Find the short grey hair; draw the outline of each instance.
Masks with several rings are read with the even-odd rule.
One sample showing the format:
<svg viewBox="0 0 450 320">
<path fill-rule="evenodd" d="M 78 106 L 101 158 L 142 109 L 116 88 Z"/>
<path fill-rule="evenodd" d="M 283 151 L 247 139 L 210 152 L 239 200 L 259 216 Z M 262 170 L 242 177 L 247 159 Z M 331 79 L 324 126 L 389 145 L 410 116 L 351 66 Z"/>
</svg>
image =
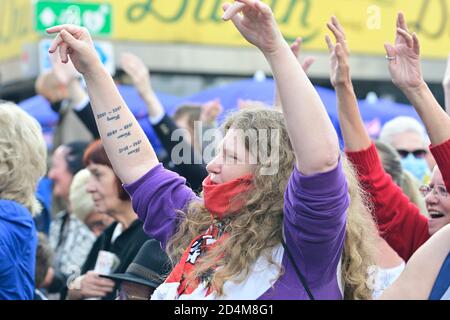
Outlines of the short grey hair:
<svg viewBox="0 0 450 320">
<path fill-rule="evenodd" d="M 410 132 L 416 133 L 422 137 L 425 145 L 429 144 L 429 138 L 424 127 L 420 122 L 415 119 L 411 117 L 405 116 L 398 116 L 387 122 L 383 126 L 380 131 L 379 140 L 385 143 L 392 144 L 393 136 L 401 133 Z"/>
<path fill-rule="evenodd" d="M 78 219 L 84 223 L 89 214 L 94 211 L 95 205 L 91 194 L 87 192 L 86 187 L 91 175 L 90 171 L 87 169 L 83 169 L 76 173 L 72 181 L 70 188 L 69 200 L 70 202 L 71 213 L 75 215 Z"/>
</svg>

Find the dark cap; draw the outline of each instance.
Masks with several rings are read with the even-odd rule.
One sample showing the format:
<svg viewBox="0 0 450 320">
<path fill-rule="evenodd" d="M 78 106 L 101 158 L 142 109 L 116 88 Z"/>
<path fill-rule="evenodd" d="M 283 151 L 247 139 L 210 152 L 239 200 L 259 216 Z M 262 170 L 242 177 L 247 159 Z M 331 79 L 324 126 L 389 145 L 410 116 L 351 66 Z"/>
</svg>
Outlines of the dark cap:
<svg viewBox="0 0 450 320">
<path fill-rule="evenodd" d="M 127 281 L 155 288 L 160 285 L 171 270 L 171 264 L 169 259 L 165 252 L 162 250 L 159 242 L 153 239 L 145 242 L 142 246 L 132 262 L 128 267 L 125 272 L 120 274 L 118 273 L 107 275 L 99 275 L 102 277 L 108 278 L 118 282 L 123 281 Z"/>
</svg>

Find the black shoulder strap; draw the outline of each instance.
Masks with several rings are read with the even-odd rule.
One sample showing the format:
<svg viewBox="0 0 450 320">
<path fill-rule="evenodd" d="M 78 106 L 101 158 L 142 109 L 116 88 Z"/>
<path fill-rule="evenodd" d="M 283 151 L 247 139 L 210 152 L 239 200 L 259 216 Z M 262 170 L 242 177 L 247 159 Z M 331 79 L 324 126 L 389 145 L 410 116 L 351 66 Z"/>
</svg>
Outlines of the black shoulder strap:
<svg viewBox="0 0 450 320">
<path fill-rule="evenodd" d="M 298 268 L 283 238 L 282 240 L 282 244 L 284 248 L 287 253 L 288 257 L 292 264 L 300 281 L 305 289 L 310 299 L 311 300 L 315 300 L 315 299 L 307 284 L 306 280 L 301 272 Z"/>
</svg>

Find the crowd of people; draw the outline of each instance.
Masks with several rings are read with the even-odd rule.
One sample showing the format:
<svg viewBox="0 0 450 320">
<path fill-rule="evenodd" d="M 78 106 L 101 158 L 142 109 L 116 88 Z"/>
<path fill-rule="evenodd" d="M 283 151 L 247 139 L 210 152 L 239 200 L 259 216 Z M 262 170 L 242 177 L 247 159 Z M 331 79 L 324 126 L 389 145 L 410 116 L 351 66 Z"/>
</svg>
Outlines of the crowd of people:
<svg viewBox="0 0 450 320">
<path fill-rule="evenodd" d="M 409 117 L 399 117 L 385 124 L 377 141 L 372 141 L 364 125 L 353 88 L 349 61 L 351 44 L 337 18 L 332 16 L 326 26 L 333 36 L 325 39 L 330 53 L 330 80 L 337 96 L 339 123 L 345 146 L 340 150 L 337 133 L 319 96 L 306 73 L 313 60 L 299 64 L 300 37 L 290 46 L 283 38 L 270 7 L 259 0 L 240 0 L 223 5 L 223 19 L 232 23 L 244 38 L 264 55 L 277 82 L 273 107 L 253 101 L 243 103 L 219 125 L 216 120 L 222 108 L 218 99 L 202 105 L 180 105 L 174 116 L 170 117 L 152 89 L 149 70 L 139 58 L 131 53 L 124 54 L 121 65 L 148 107 L 149 120 L 165 151 L 158 154 L 119 93 L 115 83 L 98 58 L 89 31 L 73 24 L 51 27 L 46 31 L 55 37 L 49 50 L 54 64 L 53 69 L 37 78 L 36 90 L 49 101 L 60 117 L 51 155 L 47 156 L 47 148 L 38 122 L 11 102 L 0 102 L 0 299 L 106 299 L 198 299 L 333 299 L 360 300 L 383 299 L 450 299 L 450 156 L 450 64 L 443 82 L 447 105 L 442 109 L 422 77 L 419 38 L 409 31 L 403 13 L 397 15 L 394 44 L 385 44 L 387 65 L 393 83 L 403 92 L 419 115 L 424 125 Z M 36 191 L 38 184 L 51 191 L 43 194 Z M 83 75 L 86 91 L 77 74 Z M 53 184 L 50 190 L 45 179 Z"/>
</svg>

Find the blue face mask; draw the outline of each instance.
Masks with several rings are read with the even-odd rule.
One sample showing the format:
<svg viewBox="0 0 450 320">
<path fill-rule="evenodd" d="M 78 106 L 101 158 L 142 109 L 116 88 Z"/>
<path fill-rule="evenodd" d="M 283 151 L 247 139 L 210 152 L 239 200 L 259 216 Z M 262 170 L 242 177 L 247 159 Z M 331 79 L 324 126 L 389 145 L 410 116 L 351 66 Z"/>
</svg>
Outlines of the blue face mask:
<svg viewBox="0 0 450 320">
<path fill-rule="evenodd" d="M 422 183 L 428 183 L 430 175 L 430 171 L 427 163 L 425 159 L 423 158 L 418 158 L 414 157 L 414 155 L 410 153 L 407 157 L 401 159 L 401 164 L 403 169 L 408 171 L 412 174 Z"/>
</svg>

